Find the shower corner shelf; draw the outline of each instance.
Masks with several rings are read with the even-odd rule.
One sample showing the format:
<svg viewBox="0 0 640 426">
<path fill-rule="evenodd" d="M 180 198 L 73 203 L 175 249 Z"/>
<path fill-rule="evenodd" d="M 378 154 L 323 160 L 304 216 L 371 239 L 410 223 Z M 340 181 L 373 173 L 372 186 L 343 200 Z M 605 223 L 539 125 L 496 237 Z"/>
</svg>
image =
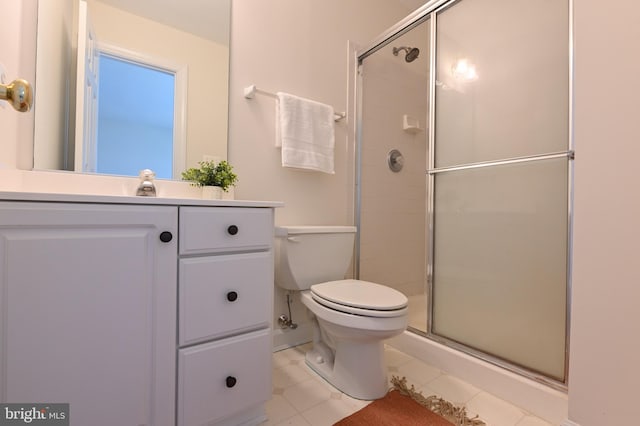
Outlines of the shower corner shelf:
<svg viewBox="0 0 640 426">
<path fill-rule="evenodd" d="M 418 119 L 409 115 L 405 114 L 403 117 L 403 129 L 406 133 L 415 134 L 422 132 L 424 129 L 420 127 L 420 123 Z"/>
</svg>

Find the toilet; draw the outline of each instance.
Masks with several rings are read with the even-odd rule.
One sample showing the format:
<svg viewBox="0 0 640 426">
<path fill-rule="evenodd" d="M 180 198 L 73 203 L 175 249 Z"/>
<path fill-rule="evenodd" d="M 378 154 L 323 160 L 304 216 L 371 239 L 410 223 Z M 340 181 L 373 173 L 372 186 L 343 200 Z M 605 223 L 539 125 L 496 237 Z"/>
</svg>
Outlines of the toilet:
<svg viewBox="0 0 640 426">
<path fill-rule="evenodd" d="M 379 399 L 387 393 L 389 387 L 384 359 L 383 341 L 401 333 L 406 329 L 408 318 L 408 300 L 404 294 L 391 288 L 371 282 L 351 279 L 343 279 L 351 263 L 353 251 L 356 228 L 351 226 L 276 226 L 275 263 L 275 283 L 285 290 L 300 291 L 300 300 L 308 309 L 312 319 L 313 337 L 313 348 L 306 353 L 306 364 L 340 391 L 354 398 L 365 400 Z"/>
</svg>

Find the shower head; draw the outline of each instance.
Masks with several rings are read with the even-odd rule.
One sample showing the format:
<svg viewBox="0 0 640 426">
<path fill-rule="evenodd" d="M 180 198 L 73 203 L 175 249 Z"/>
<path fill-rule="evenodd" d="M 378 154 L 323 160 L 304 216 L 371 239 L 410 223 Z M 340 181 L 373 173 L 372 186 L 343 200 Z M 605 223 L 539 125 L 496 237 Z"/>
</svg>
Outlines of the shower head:
<svg viewBox="0 0 640 426">
<path fill-rule="evenodd" d="M 418 58 L 420 52 L 418 48 L 414 47 L 410 47 L 402 46 L 400 47 L 393 47 L 392 54 L 393 52 L 394 56 L 398 56 L 398 53 L 402 50 L 406 51 L 405 60 L 407 63 L 411 62 Z"/>
<path fill-rule="evenodd" d="M 411 48 L 407 53 L 405 57 L 406 62 L 411 62 L 416 59 L 418 58 L 420 52 L 418 48 L 414 47 L 415 48 Z"/>
</svg>

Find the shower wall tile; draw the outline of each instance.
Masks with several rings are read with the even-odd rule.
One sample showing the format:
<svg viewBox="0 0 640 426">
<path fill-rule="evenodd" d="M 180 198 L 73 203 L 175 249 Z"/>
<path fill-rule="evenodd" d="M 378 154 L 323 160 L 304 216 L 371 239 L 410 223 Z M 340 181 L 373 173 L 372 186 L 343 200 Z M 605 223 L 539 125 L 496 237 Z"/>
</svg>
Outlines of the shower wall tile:
<svg viewBox="0 0 640 426">
<path fill-rule="evenodd" d="M 425 291 L 426 253 L 426 193 L 427 131 L 408 133 L 402 129 L 403 115 L 407 114 L 420 120 L 423 129 L 427 121 L 428 91 L 428 24 L 423 24 L 396 40 L 393 44 L 419 47 L 421 51 L 420 57 L 412 63 L 406 63 L 402 57 L 393 55 L 390 44 L 364 60 L 363 83 L 363 119 L 361 155 L 360 273 L 361 279 L 377 282 L 394 288 L 408 296 L 420 297 Z M 403 154 L 404 168 L 398 173 L 391 172 L 387 164 L 387 155 L 391 149 L 397 149 Z M 411 303 L 409 316 L 415 319 L 419 329 L 425 329 L 424 315 L 426 304 Z"/>
</svg>

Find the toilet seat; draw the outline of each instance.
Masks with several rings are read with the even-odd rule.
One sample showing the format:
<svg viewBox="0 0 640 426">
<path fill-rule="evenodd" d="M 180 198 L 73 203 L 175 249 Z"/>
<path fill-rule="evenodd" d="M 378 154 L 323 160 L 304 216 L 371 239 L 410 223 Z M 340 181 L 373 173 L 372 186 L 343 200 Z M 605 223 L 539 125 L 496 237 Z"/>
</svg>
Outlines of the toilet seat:
<svg viewBox="0 0 640 426">
<path fill-rule="evenodd" d="M 405 295 L 394 289 L 379 284 L 358 280 L 338 280 L 312 285 L 310 290 L 313 300 L 329 308 L 342 312 L 371 317 L 395 317 L 405 315 L 407 311 L 408 301 Z"/>
</svg>

